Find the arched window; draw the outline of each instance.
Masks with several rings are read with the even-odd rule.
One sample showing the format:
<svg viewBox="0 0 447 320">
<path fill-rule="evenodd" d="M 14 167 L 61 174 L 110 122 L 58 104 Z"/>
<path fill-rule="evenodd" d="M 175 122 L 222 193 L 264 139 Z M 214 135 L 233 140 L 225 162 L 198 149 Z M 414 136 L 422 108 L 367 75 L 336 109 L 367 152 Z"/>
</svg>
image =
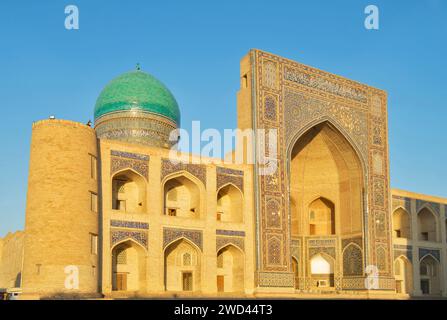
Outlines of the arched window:
<svg viewBox="0 0 447 320">
<path fill-rule="evenodd" d="M 191 254 L 189 253 L 184 253 L 183 256 L 183 266 L 190 266 L 192 265 L 192 261 Z"/>
</svg>

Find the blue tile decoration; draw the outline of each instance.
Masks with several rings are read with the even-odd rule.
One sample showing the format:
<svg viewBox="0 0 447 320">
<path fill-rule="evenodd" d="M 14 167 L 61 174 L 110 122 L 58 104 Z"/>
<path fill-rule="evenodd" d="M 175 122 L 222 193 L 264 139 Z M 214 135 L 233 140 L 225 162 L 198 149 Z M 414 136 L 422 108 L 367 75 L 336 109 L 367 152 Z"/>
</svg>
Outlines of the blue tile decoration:
<svg viewBox="0 0 447 320">
<path fill-rule="evenodd" d="M 411 211 L 411 199 L 407 197 L 405 197 L 393 195 L 392 197 L 393 209 L 394 211 L 397 207 L 402 206 L 409 214 Z"/>
<path fill-rule="evenodd" d="M 149 229 L 149 224 L 144 222 L 131 221 L 115 220 L 111 220 L 110 223 L 111 227 L 131 228 L 136 229 Z"/>
<path fill-rule="evenodd" d="M 437 249 L 423 248 L 419 248 L 419 259 L 420 261 L 428 254 L 432 255 L 439 263 L 440 261 L 440 251 Z"/>
<path fill-rule="evenodd" d="M 203 246 L 203 235 L 201 230 L 182 229 L 176 228 L 168 228 L 164 227 L 163 230 L 163 248 L 166 248 L 170 244 L 179 239 L 184 238 L 189 240 L 202 250 Z"/>
<path fill-rule="evenodd" d="M 111 150 L 111 154 L 112 156 L 116 156 L 124 158 L 126 158 L 143 161 L 149 161 L 149 155 L 145 155 L 141 154 L 127 152 L 121 151 Z"/>
<path fill-rule="evenodd" d="M 416 201 L 416 212 L 419 212 L 422 208 L 422 207 L 426 205 L 432 209 L 439 217 L 440 213 L 440 204 L 438 203 L 426 201 L 418 199 Z"/>
<path fill-rule="evenodd" d="M 233 184 L 243 192 L 243 172 L 239 170 L 236 170 L 227 168 L 217 167 L 216 170 L 216 186 L 217 190 L 221 188 L 223 186 L 229 183 Z"/>
<path fill-rule="evenodd" d="M 216 231 L 216 235 L 232 236 L 245 237 L 245 233 L 244 231 L 240 231 L 228 230 L 217 229 Z"/>
<path fill-rule="evenodd" d="M 168 159 L 162 159 L 162 166 L 161 179 L 164 179 L 168 175 L 176 172 L 183 171 L 188 172 L 200 180 L 206 187 L 206 169 L 205 165 L 178 162 L 180 163 L 174 163 Z"/>
<path fill-rule="evenodd" d="M 121 75 L 109 82 L 100 94 L 96 102 L 94 114 L 95 121 L 102 116 L 119 111 L 126 111 L 130 112 L 135 111 L 150 112 L 170 119 L 179 125 L 180 121 L 180 111 L 177 102 L 172 94 L 166 86 L 153 76 L 140 70 L 135 70 Z"/>
<path fill-rule="evenodd" d="M 243 176 L 244 174 L 245 173 L 241 170 L 231 169 L 232 168 L 217 167 L 216 170 L 218 174 L 225 174 L 234 175 Z"/>
<path fill-rule="evenodd" d="M 363 90 L 359 89 L 354 86 L 350 86 L 349 83 L 352 82 L 355 86 L 355 83 L 351 81 L 345 81 L 345 84 L 341 84 L 338 82 L 329 80 L 322 77 L 318 77 L 307 73 L 302 72 L 301 70 L 289 68 L 285 68 L 284 73 L 284 80 L 290 81 L 309 87 L 331 93 L 332 94 L 364 103 L 367 103 L 367 93 Z"/>
<path fill-rule="evenodd" d="M 408 260 L 412 262 L 413 260 L 412 246 L 410 245 L 396 245 L 396 244 L 393 246 L 394 258 L 395 259 L 402 255 L 406 257 L 407 257 Z"/>
<path fill-rule="evenodd" d="M 245 248 L 244 247 L 244 239 L 239 237 L 233 237 L 221 236 L 217 236 L 216 239 L 216 252 L 217 252 L 229 244 L 231 244 L 240 249 L 244 252 Z"/>
<path fill-rule="evenodd" d="M 112 229 L 111 232 L 111 247 L 120 242 L 127 239 L 132 239 L 143 246 L 145 248 L 147 248 L 148 244 L 148 237 L 147 232 L 143 231 L 134 231 L 120 230 L 116 230 Z"/>
<path fill-rule="evenodd" d="M 115 173 L 125 169 L 132 169 L 136 172 L 142 175 L 147 181 L 148 177 L 148 172 L 149 168 L 148 166 L 149 156 L 133 153 L 111 150 L 111 166 L 110 171 L 112 176 Z"/>
</svg>

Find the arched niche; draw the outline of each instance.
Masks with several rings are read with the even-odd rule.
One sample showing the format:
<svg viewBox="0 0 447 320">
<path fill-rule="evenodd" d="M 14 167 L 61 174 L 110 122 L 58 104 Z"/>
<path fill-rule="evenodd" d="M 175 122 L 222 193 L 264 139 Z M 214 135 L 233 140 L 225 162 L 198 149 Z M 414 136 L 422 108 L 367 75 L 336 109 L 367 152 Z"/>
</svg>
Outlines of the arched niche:
<svg viewBox="0 0 447 320">
<path fill-rule="evenodd" d="M 217 253 L 217 286 L 218 292 L 244 292 L 244 267 L 245 261 L 243 252 L 238 248 L 232 245 L 227 245 L 219 250 Z"/>
<path fill-rule="evenodd" d="M 417 216 L 418 226 L 418 239 L 421 241 L 428 241 L 435 242 L 439 241 L 438 234 L 438 230 L 437 219 L 434 213 L 428 208 L 424 207 L 419 211 Z"/>
<path fill-rule="evenodd" d="M 438 260 L 431 255 L 427 254 L 421 259 L 419 264 L 420 270 L 419 269 L 420 279 L 420 285 L 422 294 L 427 295 L 441 295 L 441 278 L 439 264 Z"/>
<path fill-rule="evenodd" d="M 334 287 L 334 259 L 325 254 L 320 253 L 311 257 L 309 264 L 310 264 L 310 268 L 309 272 L 312 279 L 312 286 L 319 288 Z"/>
<path fill-rule="evenodd" d="M 201 189 L 196 179 L 186 174 L 179 175 L 176 175 L 166 180 L 163 187 L 164 216 L 179 217 L 193 219 L 200 219 L 202 214 L 202 204 Z"/>
<path fill-rule="evenodd" d="M 183 291 L 187 292 L 192 291 L 201 291 L 201 251 L 193 244 L 189 241 L 183 238 L 181 238 L 167 246 L 164 252 L 164 282 L 166 291 Z"/>
<path fill-rule="evenodd" d="M 138 244 L 132 240 L 127 240 L 114 246 L 112 250 L 112 291 L 144 291 L 146 282 L 146 258 L 145 250 Z"/>
<path fill-rule="evenodd" d="M 218 190 L 217 195 L 217 212 L 216 217 L 217 221 L 228 222 L 233 222 L 238 223 L 243 222 L 243 199 L 241 191 L 236 187 L 232 184 L 227 184 Z"/>
<path fill-rule="evenodd" d="M 116 173 L 112 178 L 112 209 L 123 212 L 136 213 L 142 213 L 146 212 L 147 205 L 146 202 L 146 181 L 142 176 L 130 169 L 129 169 Z"/>
<path fill-rule="evenodd" d="M 329 200 L 322 197 L 320 197 L 310 203 L 308 211 L 309 215 L 308 217 L 309 223 L 309 234 L 312 235 L 322 236 L 327 235 L 335 235 L 335 207 L 333 202 Z"/>
<path fill-rule="evenodd" d="M 410 216 L 408 212 L 402 208 L 397 208 L 393 213 L 393 237 L 396 238 L 401 238 L 410 239 L 412 238 L 411 233 L 411 220 Z"/>
<path fill-rule="evenodd" d="M 335 235 L 362 234 L 363 190 L 364 179 L 362 163 L 355 149 L 342 133 L 330 123 L 326 121 L 315 126 L 299 137 L 291 148 L 289 169 L 290 195 L 289 193 L 291 221 L 291 230 L 292 236 L 310 235 L 309 220 L 309 203 L 320 197 L 320 204 L 330 199 L 331 205 L 326 208 L 333 206 L 334 226 Z"/>
<path fill-rule="evenodd" d="M 412 263 L 405 256 L 401 256 L 394 260 L 394 273 L 396 281 L 396 293 L 401 294 L 407 294 L 411 295 L 413 291 L 413 272 Z"/>
</svg>

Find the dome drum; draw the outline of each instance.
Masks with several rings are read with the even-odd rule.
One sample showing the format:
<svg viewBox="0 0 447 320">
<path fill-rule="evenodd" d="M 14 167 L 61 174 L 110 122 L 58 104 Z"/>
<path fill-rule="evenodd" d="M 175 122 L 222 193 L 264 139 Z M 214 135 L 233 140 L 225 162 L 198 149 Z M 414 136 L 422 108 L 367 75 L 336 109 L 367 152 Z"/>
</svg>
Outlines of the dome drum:
<svg viewBox="0 0 447 320">
<path fill-rule="evenodd" d="M 149 112 L 135 111 L 129 112 L 116 112 L 104 115 L 97 119 L 95 124 L 95 128 L 98 138 L 103 139 L 119 140 L 124 142 L 137 143 L 156 147 L 171 148 L 178 140 L 170 141 L 169 139 L 171 132 L 177 128 L 176 123 L 170 119 Z"/>
</svg>

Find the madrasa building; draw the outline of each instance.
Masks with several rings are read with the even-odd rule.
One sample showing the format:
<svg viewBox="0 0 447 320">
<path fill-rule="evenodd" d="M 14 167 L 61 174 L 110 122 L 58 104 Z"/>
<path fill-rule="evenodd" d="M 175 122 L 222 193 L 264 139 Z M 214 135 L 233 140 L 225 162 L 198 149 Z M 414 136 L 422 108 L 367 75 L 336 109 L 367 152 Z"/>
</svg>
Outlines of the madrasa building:
<svg viewBox="0 0 447 320">
<path fill-rule="evenodd" d="M 406 298 L 414 296 L 447 296 L 447 256 L 446 233 L 447 199 L 390 189 L 387 92 L 259 50 L 251 50 L 240 62 L 240 89 L 237 95 L 238 129 L 260 131 L 274 128 L 277 137 L 276 170 L 268 174 L 261 174 L 263 165 L 256 156 L 251 164 L 246 160 L 270 142 L 257 134 L 253 144 L 246 148 L 242 163 L 207 161 L 189 153 L 182 155 L 189 161 L 175 162 L 170 157 L 171 148 L 176 142 L 171 133 L 180 125 L 180 110 L 174 96 L 159 80 L 138 69 L 121 75 L 110 82 L 99 95 L 94 111 L 94 126 L 52 118 L 33 123 L 27 197 L 25 230 L 9 234 L 0 241 L 0 288 L 20 288 L 23 298 L 55 297 L 61 294 L 77 294 L 82 297 L 102 295 L 106 297 L 196 296 L 283 297 L 375 297 Z M 237 146 L 249 145 L 239 136 Z"/>
</svg>

